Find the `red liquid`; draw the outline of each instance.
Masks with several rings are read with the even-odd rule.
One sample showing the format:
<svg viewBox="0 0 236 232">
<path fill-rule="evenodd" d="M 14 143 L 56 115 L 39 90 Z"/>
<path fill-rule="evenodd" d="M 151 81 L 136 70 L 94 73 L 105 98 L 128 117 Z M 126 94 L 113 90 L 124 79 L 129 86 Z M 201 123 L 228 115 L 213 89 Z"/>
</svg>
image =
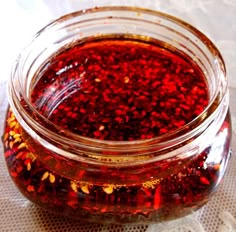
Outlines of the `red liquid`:
<svg viewBox="0 0 236 232">
<path fill-rule="evenodd" d="M 199 68 L 190 61 L 155 44 L 129 40 L 118 40 L 110 39 L 93 41 L 78 45 L 61 52 L 50 60 L 39 74 L 40 78 L 32 92 L 32 101 L 39 111 L 57 125 L 81 135 L 93 138 L 119 141 L 152 138 L 177 129 L 188 123 L 201 113 L 208 104 L 208 92 L 204 77 Z"/>
<path fill-rule="evenodd" d="M 37 77 L 37 81 L 33 87 L 31 101 L 43 115 L 56 124 L 75 133 L 92 138 L 121 141 L 150 138 L 167 133 L 183 126 L 200 114 L 208 104 L 208 93 L 206 83 L 203 75 L 197 66 L 189 59 L 166 49 L 154 43 L 117 39 L 104 39 L 78 44 L 60 52 L 50 59 L 40 71 Z M 143 171 L 137 170 L 132 166 L 127 169 L 116 169 L 111 172 L 105 168 L 101 166 L 99 172 L 94 175 L 82 162 L 77 168 L 77 172 L 63 175 L 54 170 L 60 170 L 59 162 L 53 160 L 49 150 L 46 156 L 38 158 L 33 144 L 28 142 L 26 133 L 22 129 L 11 112 L 9 112 L 4 139 L 6 160 L 12 177 L 22 193 L 34 202 L 48 209 L 82 219 L 90 219 L 94 221 L 136 222 L 140 220 L 140 215 L 142 221 L 157 221 L 182 216 L 198 208 L 205 203 L 221 179 L 228 159 L 230 134 L 230 127 L 229 114 L 226 118 L 215 138 L 218 142 L 216 150 L 213 143 L 198 155 L 180 163 L 176 161 L 156 162 L 142 167 Z M 109 182 L 106 177 L 115 178 L 123 185 Z M 50 163 L 50 168 L 45 165 Z M 60 169 L 65 172 L 64 168 Z"/>
</svg>

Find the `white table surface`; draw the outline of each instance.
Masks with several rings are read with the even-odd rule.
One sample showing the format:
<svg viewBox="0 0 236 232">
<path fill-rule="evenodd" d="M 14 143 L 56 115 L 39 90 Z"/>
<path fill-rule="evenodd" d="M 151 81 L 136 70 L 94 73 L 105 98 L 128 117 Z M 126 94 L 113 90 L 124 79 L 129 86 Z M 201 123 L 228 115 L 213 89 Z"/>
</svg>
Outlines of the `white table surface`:
<svg viewBox="0 0 236 232">
<path fill-rule="evenodd" d="M 2 134 L 4 117 L 7 105 L 6 88 L 6 82 L 9 77 L 12 63 L 19 52 L 27 43 L 30 40 L 31 36 L 47 23 L 64 13 L 97 5 L 132 5 L 150 8 L 169 13 L 183 19 L 199 29 L 209 37 L 214 42 L 221 52 L 225 61 L 228 74 L 230 93 L 230 101 L 233 129 L 233 138 L 232 149 L 235 150 L 236 116 L 236 0 L 135 0 L 114 0 L 106 1 L 98 0 L 96 1 L 82 0 L 8 0 L 1 3 L 0 22 L 0 134 Z M 51 231 L 117 231 L 125 231 L 129 232 L 140 231 L 157 232 L 198 231 L 202 230 L 211 232 L 236 231 L 236 159 L 233 155 L 227 172 L 225 176 L 224 181 L 215 195 L 205 207 L 193 215 L 177 222 L 159 226 L 138 226 L 134 227 L 120 226 L 116 227 L 108 226 L 95 226 L 56 217 L 44 212 L 37 208 L 29 202 L 19 193 L 14 185 L 11 181 L 7 171 L 3 157 L 3 147 L 0 143 L 0 232 Z M 188 224 L 190 220 L 190 225 L 189 229 L 177 230 L 178 226 Z"/>
</svg>

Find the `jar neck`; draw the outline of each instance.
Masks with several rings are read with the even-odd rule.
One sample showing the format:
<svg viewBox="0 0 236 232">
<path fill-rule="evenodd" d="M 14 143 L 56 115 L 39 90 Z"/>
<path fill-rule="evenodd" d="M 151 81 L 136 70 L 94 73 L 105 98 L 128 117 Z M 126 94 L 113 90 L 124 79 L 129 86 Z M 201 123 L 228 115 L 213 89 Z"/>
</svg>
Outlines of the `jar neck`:
<svg viewBox="0 0 236 232">
<path fill-rule="evenodd" d="M 84 160 L 89 163 L 126 166 L 132 164 L 172 158 L 178 156 L 188 156 L 192 154 L 191 146 L 194 151 L 196 144 L 199 150 L 199 140 L 203 147 L 207 137 L 217 132 L 228 110 L 228 100 L 227 85 L 224 62 L 217 48 L 203 34 L 184 22 L 171 16 L 161 13 L 137 8 L 121 7 L 104 7 L 75 13 L 67 15 L 53 22 L 47 26 L 37 34 L 32 42 L 20 55 L 13 69 L 9 86 L 10 105 L 17 119 L 25 131 L 35 140 L 43 146 L 51 150 L 55 153 L 68 159 L 79 160 Z M 65 130 L 56 125 L 51 122 L 37 111 L 30 101 L 30 90 L 34 85 L 33 78 L 44 61 L 59 49 L 65 46 L 73 40 L 84 40 L 90 36 L 94 36 L 96 30 L 105 35 L 114 33 L 116 34 L 124 31 L 131 35 L 135 35 L 154 38 L 159 40 L 176 48 L 180 52 L 193 59 L 205 75 L 209 90 L 210 101 L 206 109 L 196 118 L 181 128 L 172 132 L 152 139 L 129 141 L 114 141 L 98 140 L 81 136 Z"/>
</svg>

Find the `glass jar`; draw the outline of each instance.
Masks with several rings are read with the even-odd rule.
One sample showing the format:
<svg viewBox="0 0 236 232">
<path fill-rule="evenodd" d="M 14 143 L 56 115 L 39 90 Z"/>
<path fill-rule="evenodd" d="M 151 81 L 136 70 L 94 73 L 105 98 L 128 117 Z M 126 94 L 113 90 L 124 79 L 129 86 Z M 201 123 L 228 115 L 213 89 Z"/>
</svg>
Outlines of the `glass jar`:
<svg viewBox="0 0 236 232">
<path fill-rule="evenodd" d="M 11 177 L 23 195 L 36 204 L 50 211 L 76 218 L 99 223 L 140 223 L 159 222 L 184 216 L 198 209 L 205 204 L 216 190 L 222 179 L 230 156 L 231 127 L 229 109 L 229 97 L 224 63 L 218 50 L 208 38 L 192 26 L 174 17 L 158 12 L 138 8 L 120 7 L 101 7 L 73 13 L 66 15 L 51 23 L 40 31 L 23 51 L 18 58 L 13 68 L 9 85 L 9 108 L 6 119 L 5 133 L 3 139 L 5 150 L 5 158 Z M 85 41 L 89 39 L 109 35 L 120 35 L 140 38 L 144 40 L 154 39 L 161 42 L 165 47 L 174 48 L 179 54 L 183 54 L 194 62 L 204 74 L 208 89 L 210 101 L 205 110 L 189 123 L 172 132 L 149 139 L 142 139 L 131 141 L 120 141 L 100 140 L 82 136 L 63 129 L 49 120 L 37 110 L 31 101 L 31 92 L 39 78 L 38 71 L 47 60 L 61 49 L 76 41 Z"/>
</svg>

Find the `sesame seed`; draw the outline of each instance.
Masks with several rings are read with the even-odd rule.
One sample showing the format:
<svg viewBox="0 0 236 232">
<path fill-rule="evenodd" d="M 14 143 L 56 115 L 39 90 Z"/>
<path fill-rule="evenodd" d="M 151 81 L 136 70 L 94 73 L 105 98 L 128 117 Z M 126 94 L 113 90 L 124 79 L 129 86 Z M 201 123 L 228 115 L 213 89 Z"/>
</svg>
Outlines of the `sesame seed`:
<svg viewBox="0 0 236 232">
<path fill-rule="evenodd" d="M 73 181 L 71 181 L 71 187 L 74 192 L 78 192 L 77 183 Z"/>
<path fill-rule="evenodd" d="M 81 189 L 84 193 L 89 194 L 89 191 L 88 184 L 83 184 L 81 187 Z"/>
<path fill-rule="evenodd" d="M 18 149 L 27 148 L 27 144 L 23 142 L 24 143 L 21 143 L 18 147 Z"/>
<path fill-rule="evenodd" d="M 15 131 L 11 131 L 9 132 L 10 136 L 14 136 L 16 134 Z"/>
<path fill-rule="evenodd" d="M 100 125 L 99 130 L 100 131 L 104 130 L 105 129 L 104 125 Z"/>
<path fill-rule="evenodd" d="M 17 138 L 14 140 L 14 144 L 22 141 L 21 138 Z"/>
<path fill-rule="evenodd" d="M 56 179 L 54 175 L 51 173 L 49 175 L 49 179 L 50 183 L 54 183 Z"/>
<path fill-rule="evenodd" d="M 49 172 L 45 172 L 42 177 L 41 180 L 42 181 L 46 180 L 48 178 L 49 174 Z"/>
<path fill-rule="evenodd" d="M 12 141 L 8 143 L 10 144 L 9 145 L 10 149 L 12 149 L 14 144 L 14 142 Z"/>
<path fill-rule="evenodd" d="M 101 82 L 101 79 L 97 78 L 96 77 L 95 82 Z"/>
<path fill-rule="evenodd" d="M 21 136 L 21 135 L 17 133 L 13 135 L 14 139 L 20 138 Z"/>
<path fill-rule="evenodd" d="M 11 129 L 12 128 L 16 126 L 15 125 L 18 123 L 16 121 L 12 121 L 9 125 Z"/>
<path fill-rule="evenodd" d="M 129 77 L 125 76 L 127 77 L 124 77 L 124 83 L 127 83 L 125 84 L 129 83 L 129 79 L 130 81 Z"/>
<path fill-rule="evenodd" d="M 109 186 L 104 186 L 103 189 L 104 192 L 108 194 L 112 194 L 113 192 L 113 186 L 111 185 L 107 185 Z"/>
<path fill-rule="evenodd" d="M 30 171 L 31 169 L 31 163 L 27 163 L 27 171 Z"/>
</svg>

